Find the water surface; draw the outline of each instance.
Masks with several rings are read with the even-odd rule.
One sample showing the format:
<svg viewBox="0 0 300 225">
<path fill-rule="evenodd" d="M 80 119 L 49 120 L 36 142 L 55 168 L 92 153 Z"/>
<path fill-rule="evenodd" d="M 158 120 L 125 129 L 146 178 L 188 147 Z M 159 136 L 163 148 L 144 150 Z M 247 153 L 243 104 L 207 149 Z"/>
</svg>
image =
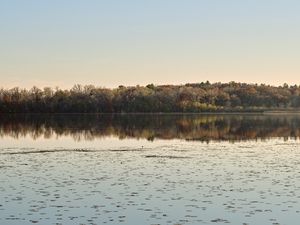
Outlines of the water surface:
<svg viewBox="0 0 300 225">
<path fill-rule="evenodd" d="M 0 123 L 0 224 L 111 224 L 137 225 L 146 224 L 297 224 L 300 219 L 300 144 L 300 117 L 295 115 L 284 116 L 244 115 L 154 115 L 150 116 L 140 115 L 32 115 L 2 116 Z"/>
</svg>

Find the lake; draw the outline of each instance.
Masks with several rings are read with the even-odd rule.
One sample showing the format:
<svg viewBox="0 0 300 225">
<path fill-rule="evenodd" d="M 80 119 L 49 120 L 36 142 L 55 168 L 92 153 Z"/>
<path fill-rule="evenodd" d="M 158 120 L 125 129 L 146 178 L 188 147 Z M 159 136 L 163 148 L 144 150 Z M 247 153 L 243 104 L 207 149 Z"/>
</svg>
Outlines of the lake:
<svg viewBox="0 0 300 225">
<path fill-rule="evenodd" d="M 0 225 L 52 224 L 111 224 L 137 225 L 168 224 L 237 224 L 242 225 L 259 224 L 300 224 L 300 115 L 258 115 L 252 114 L 212 115 L 88 115 L 40 115 L 0 115 Z"/>
</svg>

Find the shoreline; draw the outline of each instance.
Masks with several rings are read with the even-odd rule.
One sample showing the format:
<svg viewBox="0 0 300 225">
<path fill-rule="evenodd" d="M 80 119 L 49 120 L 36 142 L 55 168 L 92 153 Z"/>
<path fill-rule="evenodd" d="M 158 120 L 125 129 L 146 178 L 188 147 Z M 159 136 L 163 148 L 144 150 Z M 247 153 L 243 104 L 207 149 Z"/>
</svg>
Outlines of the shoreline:
<svg viewBox="0 0 300 225">
<path fill-rule="evenodd" d="M 112 113 L 65 113 L 45 112 L 35 113 L 37 112 L 27 113 L 0 113 L 0 115 L 238 115 L 236 114 L 241 115 L 241 114 L 245 115 L 249 114 L 250 115 L 276 115 L 289 114 L 293 114 L 300 115 L 300 111 L 290 111 L 288 110 L 284 111 L 278 110 L 274 110 L 276 111 L 252 111 L 254 112 L 249 111 L 243 112 L 244 111 L 238 112 L 193 112 L 142 112 L 132 112 Z"/>
</svg>

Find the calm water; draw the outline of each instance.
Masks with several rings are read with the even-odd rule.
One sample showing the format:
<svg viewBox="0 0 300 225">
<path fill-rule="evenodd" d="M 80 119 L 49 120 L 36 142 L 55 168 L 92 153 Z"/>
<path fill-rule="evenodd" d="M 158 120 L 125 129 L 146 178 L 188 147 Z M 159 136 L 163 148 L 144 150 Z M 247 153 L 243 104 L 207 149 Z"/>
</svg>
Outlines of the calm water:
<svg viewBox="0 0 300 225">
<path fill-rule="evenodd" d="M 141 115 L 67 115 L 0 116 L 0 225 L 53 224 L 122 224 L 126 225 L 177 224 L 256 224 L 293 224 L 298 225 L 300 220 L 300 116 L 292 115 L 265 116 L 261 115 L 180 115 L 145 116 Z"/>
</svg>

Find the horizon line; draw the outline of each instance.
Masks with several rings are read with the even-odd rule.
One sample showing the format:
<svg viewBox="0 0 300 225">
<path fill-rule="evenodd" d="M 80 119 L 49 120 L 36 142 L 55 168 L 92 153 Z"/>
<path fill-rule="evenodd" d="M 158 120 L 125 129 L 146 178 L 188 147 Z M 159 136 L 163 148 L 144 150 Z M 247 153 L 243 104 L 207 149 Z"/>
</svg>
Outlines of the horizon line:
<svg viewBox="0 0 300 225">
<path fill-rule="evenodd" d="M 0 86 L 0 89 L 10 90 L 11 89 L 18 88 L 24 90 L 29 90 L 33 88 L 40 88 L 38 89 L 47 88 L 65 90 L 69 90 L 78 85 L 82 87 L 92 86 L 96 88 L 111 89 L 116 89 L 122 87 L 128 88 L 133 87 L 145 87 L 149 85 L 153 85 L 157 87 L 170 86 L 183 86 L 197 84 L 204 84 L 206 83 L 211 85 L 222 84 L 228 84 L 232 83 L 239 84 L 244 84 L 249 85 L 260 86 L 281 87 L 286 86 L 290 87 L 295 86 L 300 86 L 300 82 L 299 84 L 294 83 L 290 83 L 284 82 L 282 85 L 263 83 L 262 81 L 261 83 L 255 82 L 245 82 L 235 81 L 223 82 L 219 81 L 213 82 L 206 80 L 207 81 L 195 82 L 177 83 L 163 83 L 159 84 L 153 83 L 143 84 L 139 84 L 131 85 L 121 84 L 110 87 L 98 85 L 90 83 L 83 84 L 79 83 L 74 83 L 72 86 L 63 88 L 58 85 L 33 85 L 28 87 L 24 87 L 16 85 L 8 86 L 10 87 Z"/>
</svg>

